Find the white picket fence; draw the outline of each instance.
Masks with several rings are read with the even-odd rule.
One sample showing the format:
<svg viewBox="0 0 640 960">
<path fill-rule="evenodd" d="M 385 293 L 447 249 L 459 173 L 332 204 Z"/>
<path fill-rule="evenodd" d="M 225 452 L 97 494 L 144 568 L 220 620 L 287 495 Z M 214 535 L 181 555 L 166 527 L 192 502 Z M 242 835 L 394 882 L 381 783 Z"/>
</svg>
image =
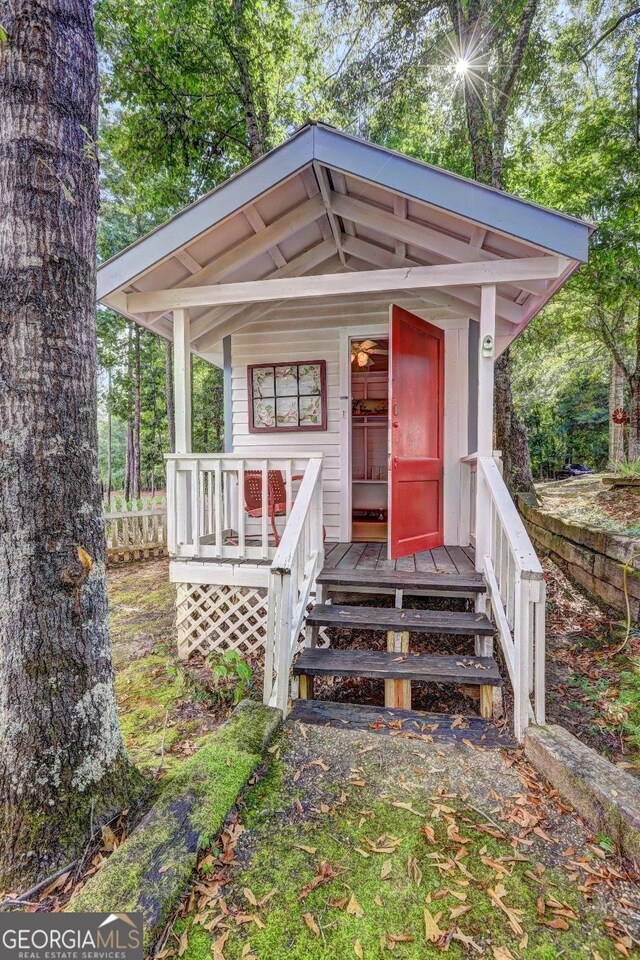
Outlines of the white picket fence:
<svg viewBox="0 0 640 960">
<path fill-rule="evenodd" d="M 167 555 L 167 511 L 165 496 L 147 497 L 132 501 L 125 501 L 123 497 L 113 496 L 111 501 L 103 504 L 105 525 L 106 557 L 107 564 L 112 564 Z"/>
</svg>

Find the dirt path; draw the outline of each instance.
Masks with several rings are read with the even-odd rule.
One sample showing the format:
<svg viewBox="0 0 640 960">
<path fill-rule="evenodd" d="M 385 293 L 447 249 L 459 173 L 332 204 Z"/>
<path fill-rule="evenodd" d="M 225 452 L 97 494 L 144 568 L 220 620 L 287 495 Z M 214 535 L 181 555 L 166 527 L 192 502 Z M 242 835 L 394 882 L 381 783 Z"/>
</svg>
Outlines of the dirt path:
<svg viewBox="0 0 640 960">
<path fill-rule="evenodd" d="M 594 838 L 525 763 L 511 754 L 464 745 L 442 747 L 431 743 L 429 734 L 416 738 L 316 727 L 287 722 L 262 778 L 245 795 L 236 818 L 229 823 L 216 858 L 209 853 L 202 861 L 198 881 L 169 932 L 160 955 L 164 959 L 178 953 L 187 960 L 247 960 L 383 958 L 392 953 L 403 958 L 486 956 L 495 960 L 591 957 L 595 960 L 640 955 L 636 945 L 640 930 L 640 892 L 627 868 L 611 852 L 607 838 Z"/>
</svg>

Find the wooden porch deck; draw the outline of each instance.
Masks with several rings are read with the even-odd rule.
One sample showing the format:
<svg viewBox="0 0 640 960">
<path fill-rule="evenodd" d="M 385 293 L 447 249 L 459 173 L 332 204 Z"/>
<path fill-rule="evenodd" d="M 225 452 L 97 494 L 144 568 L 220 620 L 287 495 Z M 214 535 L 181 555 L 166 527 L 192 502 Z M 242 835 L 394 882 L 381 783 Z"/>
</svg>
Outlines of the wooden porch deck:
<svg viewBox="0 0 640 960">
<path fill-rule="evenodd" d="M 396 560 L 387 560 L 387 542 L 364 542 L 353 542 L 325 543 L 325 557 L 323 569 L 353 570 L 357 569 L 407 572 L 420 572 L 453 576 L 467 576 L 477 574 L 475 567 L 475 550 L 471 547 L 447 546 L 421 552 Z M 227 565 L 253 567 L 270 566 L 272 561 L 268 559 L 208 558 L 204 562 Z"/>
<path fill-rule="evenodd" d="M 420 572 L 453 576 L 468 576 L 476 573 L 475 566 L 475 550 L 471 547 L 446 546 L 424 551 L 395 560 L 387 560 L 387 544 L 378 542 L 358 542 L 354 543 L 325 543 L 325 556 L 324 569 L 357 570 L 355 569 L 394 571 L 405 573 Z"/>
</svg>

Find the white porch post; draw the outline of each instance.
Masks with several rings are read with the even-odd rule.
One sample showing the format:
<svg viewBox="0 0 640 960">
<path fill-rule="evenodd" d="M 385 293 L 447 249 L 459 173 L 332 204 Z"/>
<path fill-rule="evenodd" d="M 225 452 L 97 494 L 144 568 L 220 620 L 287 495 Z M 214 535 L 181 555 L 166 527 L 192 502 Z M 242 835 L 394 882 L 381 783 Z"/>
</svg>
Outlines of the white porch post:
<svg viewBox="0 0 640 960">
<path fill-rule="evenodd" d="M 479 342 L 478 347 L 478 408 L 477 453 L 479 458 L 492 456 L 493 448 L 494 362 L 495 349 L 496 289 L 495 285 L 483 285 L 481 289 Z M 489 547 L 490 529 L 490 498 L 482 470 L 479 463 L 477 472 L 476 493 L 476 570 L 483 571 L 484 566 L 484 556 Z"/>
<path fill-rule="evenodd" d="M 188 454 L 192 453 L 191 400 L 191 360 L 190 337 L 190 318 L 188 309 L 175 309 L 173 313 L 174 379 L 175 449 L 176 454 Z M 189 473 L 183 470 L 176 473 L 176 515 L 175 519 L 177 544 L 191 543 L 192 519 L 192 497 L 193 487 Z"/>
<path fill-rule="evenodd" d="M 190 318 L 188 309 L 175 309 L 173 313 L 174 351 L 174 389 L 176 454 L 191 454 L 191 361 L 190 338 Z"/>
</svg>

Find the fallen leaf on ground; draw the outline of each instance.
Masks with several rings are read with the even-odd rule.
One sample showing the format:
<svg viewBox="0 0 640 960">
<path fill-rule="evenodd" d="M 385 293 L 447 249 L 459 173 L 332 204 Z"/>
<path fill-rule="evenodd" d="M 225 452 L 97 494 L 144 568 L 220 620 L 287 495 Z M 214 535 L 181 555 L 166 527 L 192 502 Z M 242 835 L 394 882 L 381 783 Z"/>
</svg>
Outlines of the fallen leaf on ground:
<svg viewBox="0 0 640 960">
<path fill-rule="evenodd" d="M 318 873 L 302 890 L 298 898 L 299 901 L 305 899 L 310 893 L 321 885 L 330 881 L 337 875 L 338 871 L 329 862 L 323 862 Z"/>
<path fill-rule="evenodd" d="M 309 846 L 302 844 L 296 844 L 295 846 L 299 849 L 312 855 L 318 851 L 316 847 Z"/>
<path fill-rule="evenodd" d="M 303 913 L 302 917 L 305 923 L 312 933 L 316 936 L 320 936 L 320 930 L 316 921 L 314 917 L 311 913 Z"/>
<path fill-rule="evenodd" d="M 348 903 L 346 909 L 347 913 L 354 916 L 361 919 L 364 915 L 364 911 L 358 902 L 354 894 L 352 894 L 351 898 Z"/>
<path fill-rule="evenodd" d="M 437 943 L 443 935 L 443 932 L 438 925 L 438 921 L 441 915 L 440 912 L 434 917 L 425 906 L 424 911 L 425 938 L 432 943 Z"/>
</svg>

